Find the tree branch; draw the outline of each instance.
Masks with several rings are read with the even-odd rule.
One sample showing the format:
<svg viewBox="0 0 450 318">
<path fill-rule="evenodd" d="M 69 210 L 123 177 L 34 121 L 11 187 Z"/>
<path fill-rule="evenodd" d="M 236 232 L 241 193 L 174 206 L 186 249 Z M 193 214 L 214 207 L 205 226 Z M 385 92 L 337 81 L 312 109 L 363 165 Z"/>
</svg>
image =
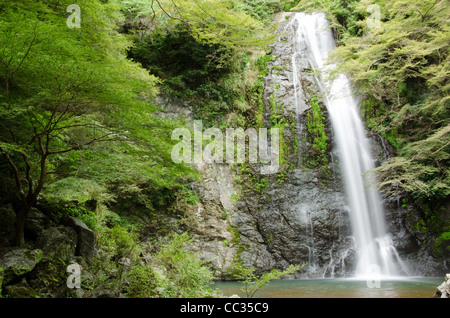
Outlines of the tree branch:
<svg viewBox="0 0 450 318">
<path fill-rule="evenodd" d="M 427 10 L 423 15 L 419 12 L 421 14 L 422 18 L 422 22 L 424 22 L 428 19 L 427 16 L 432 8 L 438 3 L 442 0 L 436 0 Z"/>
<path fill-rule="evenodd" d="M 165 10 L 161 4 L 159 0 L 153 0 L 156 1 L 161 10 L 170 18 L 173 19 L 178 20 L 178 21 L 186 23 L 188 21 L 185 21 L 182 19 L 175 17 L 174 17 Z M 153 5 L 153 2 L 152 3 Z"/>
<path fill-rule="evenodd" d="M 36 23 L 33 30 L 33 37 L 31 42 L 24 56 L 17 67 L 11 73 L 11 79 L 12 79 L 14 75 L 20 68 L 25 60 L 28 56 L 33 46 L 37 36 L 36 32 L 37 26 L 38 23 L 36 21 Z"/>
<path fill-rule="evenodd" d="M 82 144 L 78 144 L 70 148 L 64 150 L 48 152 L 48 155 L 53 155 L 66 153 L 75 150 L 82 148 L 82 147 L 90 145 L 99 142 L 111 141 L 115 141 L 124 140 L 118 137 L 116 138 L 109 138 L 107 137 L 115 135 L 115 133 L 110 133 L 101 137 L 93 139 L 90 141 Z"/>
</svg>

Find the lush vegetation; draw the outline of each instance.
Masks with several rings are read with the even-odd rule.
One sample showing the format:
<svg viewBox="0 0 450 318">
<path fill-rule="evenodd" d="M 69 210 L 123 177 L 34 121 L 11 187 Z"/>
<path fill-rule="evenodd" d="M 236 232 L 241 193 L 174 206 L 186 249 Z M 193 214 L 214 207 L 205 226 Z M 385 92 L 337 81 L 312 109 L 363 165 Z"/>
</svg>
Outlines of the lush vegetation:
<svg viewBox="0 0 450 318">
<path fill-rule="evenodd" d="M 271 21 L 275 13 L 292 10 L 319 10 L 328 12 L 339 46 L 334 59 L 339 61 L 339 70 L 349 74 L 363 100 L 362 111 L 369 128 L 385 137 L 397 149 L 397 154 L 378 168 L 381 189 L 391 195 L 406 194 L 422 208 L 420 230 L 434 232 L 436 239 L 432 247 L 437 257 L 448 255 L 449 241 L 448 199 L 450 194 L 449 169 L 449 66 L 448 53 L 450 8 L 444 0 L 407 1 L 343 0 L 306 1 L 276 0 L 79 0 L 81 27 L 69 27 L 77 18 L 66 11 L 72 0 L 18 0 L 0 2 L 0 155 L 1 203 L 12 203 L 17 214 L 16 243 L 20 246 L 27 245 L 23 225 L 34 206 L 45 207 L 57 223 L 65 214 L 79 218 L 97 233 L 99 247 L 106 253 L 90 269 L 96 274 L 84 280 L 86 291 L 110 281 L 113 289 L 123 288 L 130 297 L 216 297 L 217 293 L 209 289 L 212 272 L 188 249 L 190 242 L 188 234 L 174 235 L 165 218 L 173 215 L 186 221 L 186 211 L 199 200 L 190 185 L 197 177 L 196 172 L 186 165 L 172 163 L 171 154 L 173 129 L 181 124 L 175 120 L 158 117 L 154 99 L 159 94 L 175 96 L 191 102 L 196 119 L 201 119 L 206 127 L 263 127 L 265 109 L 261 99 L 271 57 L 264 49 L 273 41 Z M 314 165 L 327 166 L 327 144 L 323 112 L 314 98 L 308 117 L 308 133 L 315 152 Z M 170 238 L 156 247 L 145 265 L 138 260 L 143 251 L 140 245 L 142 220 L 155 227 L 155 231 Z M 241 277 L 247 283 L 249 296 L 269 281 L 299 269 L 294 267 L 283 273 L 275 271 L 258 279 L 253 270 L 241 267 Z M 45 277 L 50 286 L 65 279 L 66 259 L 54 259 L 45 264 L 59 275 Z M 272 101 L 270 123 L 283 131 L 293 127 L 289 120 L 279 115 L 281 106 Z M 237 167 L 249 175 L 250 187 L 262 194 L 271 181 L 266 177 L 252 175 L 247 165 Z M 370 15 L 366 7 L 376 3 L 381 9 L 380 26 L 369 28 L 366 22 Z M 282 142 L 282 155 L 296 150 L 296 143 Z M 133 266 L 125 273 L 124 259 L 129 259 Z M 276 181 L 284 180 L 284 169 Z"/>
<path fill-rule="evenodd" d="M 294 5 L 289 1 L 206 1 L 80 0 L 74 9 L 71 1 L 42 1 L 22 0 L 0 3 L 0 105 L 0 170 L 3 190 L 2 203 L 12 203 L 17 214 L 16 244 L 20 246 L 33 244 L 25 238 L 24 224 L 33 207 L 37 206 L 58 223 L 65 215 L 82 219 L 98 236 L 98 247 L 105 253 L 89 268 L 94 275 L 83 280 L 84 290 L 93 290 L 99 285 L 110 284 L 111 289 L 123 289 L 130 297 L 204 297 L 217 295 L 208 289 L 212 274 L 197 257 L 186 250 L 189 244 L 187 234 L 174 236 L 152 256 L 149 264 L 138 263 L 142 220 L 154 225 L 159 236 L 172 233 L 164 220 L 164 216 L 177 215 L 182 218 L 189 205 L 197 204 L 198 196 L 189 185 L 197 176 L 189 166 L 174 164 L 170 157 L 172 145 L 171 132 L 181 123 L 158 117 L 153 100 L 160 93 L 182 97 L 194 105 L 196 118 L 204 120 L 205 125 L 242 126 L 253 124 L 256 113 L 261 113 L 262 80 L 266 45 L 272 41 L 268 27 L 272 14 Z M 64 281 L 68 259 L 63 257 L 42 262 L 51 267 L 44 277 L 49 287 Z M 124 259 L 130 260 L 133 266 L 127 271 Z"/>
<path fill-rule="evenodd" d="M 321 166 L 326 173 L 328 170 L 328 155 L 327 155 L 329 148 L 328 138 L 325 131 L 326 128 L 325 123 L 325 118 L 322 111 L 321 107 L 317 101 L 317 97 L 314 95 L 310 102 L 311 108 L 307 115 L 307 124 L 308 133 L 314 152 L 313 158 L 308 159 L 308 163 L 312 166 Z"/>
<path fill-rule="evenodd" d="M 449 84 L 449 50 L 450 32 L 448 24 L 450 9 L 447 2 L 438 0 L 416 1 L 335 0 L 331 1 L 301 1 L 295 10 L 318 10 L 328 12 L 339 46 L 332 59 L 340 66 L 337 71 L 348 73 L 354 84 L 354 90 L 363 100 L 361 107 L 368 128 L 384 136 L 396 149 L 397 154 L 377 168 L 381 190 L 387 194 L 394 197 L 405 193 L 424 210 L 422 216 L 429 228 L 438 238 L 439 243 L 434 244 L 445 248 L 443 242 L 448 235 L 450 228 L 450 221 L 448 215 L 448 202 L 450 191 L 449 161 L 450 157 Z M 374 14 L 375 10 L 380 12 L 379 18 Z"/>
</svg>

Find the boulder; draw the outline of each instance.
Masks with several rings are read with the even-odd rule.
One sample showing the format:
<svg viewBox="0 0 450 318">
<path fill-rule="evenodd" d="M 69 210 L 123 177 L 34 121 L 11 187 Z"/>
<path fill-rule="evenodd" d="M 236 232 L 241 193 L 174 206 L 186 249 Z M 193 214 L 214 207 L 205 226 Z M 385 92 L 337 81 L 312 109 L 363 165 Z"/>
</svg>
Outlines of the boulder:
<svg viewBox="0 0 450 318">
<path fill-rule="evenodd" d="M 39 249 L 32 250 L 26 249 L 16 249 L 7 253 L 0 258 L 0 268 L 3 268 L 3 280 L 2 284 L 3 286 L 20 277 L 32 271 L 35 267 L 42 259 L 43 255 L 43 251 Z"/>
<path fill-rule="evenodd" d="M 0 246 L 6 247 L 13 246 L 15 239 L 16 217 L 15 212 L 11 203 L 7 205 L 0 206 Z"/>
<path fill-rule="evenodd" d="M 76 248 L 78 239 L 77 234 L 74 229 L 63 226 L 54 226 L 42 231 L 38 238 L 36 242 L 36 246 L 44 251 L 45 255 L 60 258 L 64 260 L 69 260 L 75 253 Z"/>
<path fill-rule="evenodd" d="M 434 298 L 450 298 L 450 274 L 447 274 L 445 278 L 445 281 L 439 286 L 438 286 L 436 291 L 434 295 Z"/>
<path fill-rule="evenodd" d="M 36 240 L 43 231 L 48 228 L 54 225 L 54 222 L 42 212 L 36 208 L 32 208 L 25 222 L 25 226 L 24 227 L 26 235 L 32 239 Z"/>
<path fill-rule="evenodd" d="M 81 256 L 89 261 L 94 257 L 98 255 L 98 253 L 95 247 L 96 240 L 96 236 L 94 232 L 90 229 L 89 229 L 85 223 L 78 219 L 70 216 L 64 216 L 61 221 L 61 223 L 68 227 L 74 229 L 78 237 L 75 254 L 76 253 L 77 256 Z"/>
</svg>

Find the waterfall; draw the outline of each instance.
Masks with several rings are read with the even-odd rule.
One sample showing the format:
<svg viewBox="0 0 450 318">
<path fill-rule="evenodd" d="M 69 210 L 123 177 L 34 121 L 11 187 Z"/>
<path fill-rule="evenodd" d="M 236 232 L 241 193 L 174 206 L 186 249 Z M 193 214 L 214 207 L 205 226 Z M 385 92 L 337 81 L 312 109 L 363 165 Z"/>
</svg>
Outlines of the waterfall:
<svg viewBox="0 0 450 318">
<path fill-rule="evenodd" d="M 325 14 L 321 13 L 306 14 L 302 13 L 295 13 L 291 24 L 295 29 L 297 41 L 302 49 L 307 51 L 308 58 L 315 71 L 320 71 L 320 75 L 316 75 L 316 79 L 323 95 L 323 100 L 326 105 L 330 118 L 339 154 L 339 160 L 342 173 L 352 229 L 358 257 L 356 276 L 361 277 L 377 274 L 384 276 L 395 276 L 402 273 L 397 269 L 397 264 L 401 263 L 386 228 L 386 224 L 382 201 L 377 189 L 368 186 L 367 180 L 372 176 L 367 172 L 374 168 L 374 160 L 371 154 L 370 145 L 359 112 L 358 104 L 351 91 L 350 83 L 346 75 L 339 75 L 332 79 L 327 76 L 336 66 L 326 64 L 330 51 L 335 48 L 335 42 Z"/>
</svg>

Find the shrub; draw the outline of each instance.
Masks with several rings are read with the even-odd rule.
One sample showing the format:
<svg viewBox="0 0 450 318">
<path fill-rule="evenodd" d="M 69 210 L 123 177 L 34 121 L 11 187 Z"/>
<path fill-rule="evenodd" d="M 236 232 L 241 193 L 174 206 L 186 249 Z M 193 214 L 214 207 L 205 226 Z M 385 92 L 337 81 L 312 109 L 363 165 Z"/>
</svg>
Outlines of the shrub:
<svg viewBox="0 0 450 318">
<path fill-rule="evenodd" d="M 158 293 L 156 289 L 157 285 L 155 274 L 152 268 L 148 266 L 137 266 L 132 268 L 128 274 L 128 284 L 126 290 L 128 297 L 133 298 L 151 298 L 156 297 Z"/>
<path fill-rule="evenodd" d="M 211 272 L 198 257 L 195 253 L 190 252 L 188 248 L 190 241 L 188 233 L 173 235 L 168 243 L 162 245 L 159 252 L 153 255 L 152 260 L 150 265 L 139 265 L 130 270 L 128 277 L 128 283 L 127 292 L 129 297 L 135 297 L 140 298 L 144 297 L 167 298 L 196 298 L 213 297 L 218 296 L 218 293 L 211 290 L 209 286 L 213 276 Z"/>
<path fill-rule="evenodd" d="M 192 298 L 214 296 L 208 287 L 213 277 L 212 273 L 209 268 L 205 266 L 203 261 L 199 259 L 197 255 L 189 251 L 188 246 L 191 241 L 187 233 L 179 235 L 177 234 L 173 235 L 170 242 L 162 246 L 160 250 L 155 257 L 155 264 L 164 269 L 166 279 L 171 282 L 171 288 L 169 289 L 166 287 L 163 293 L 167 296 L 171 297 Z"/>
<path fill-rule="evenodd" d="M 136 238 L 134 233 L 127 231 L 127 229 L 119 225 L 115 225 L 114 227 L 110 228 L 102 228 L 100 232 L 99 239 L 99 243 L 102 248 L 110 254 L 111 254 L 113 259 L 118 260 L 124 257 L 130 258 L 130 259 L 138 253 L 138 245 L 136 242 Z"/>
</svg>

